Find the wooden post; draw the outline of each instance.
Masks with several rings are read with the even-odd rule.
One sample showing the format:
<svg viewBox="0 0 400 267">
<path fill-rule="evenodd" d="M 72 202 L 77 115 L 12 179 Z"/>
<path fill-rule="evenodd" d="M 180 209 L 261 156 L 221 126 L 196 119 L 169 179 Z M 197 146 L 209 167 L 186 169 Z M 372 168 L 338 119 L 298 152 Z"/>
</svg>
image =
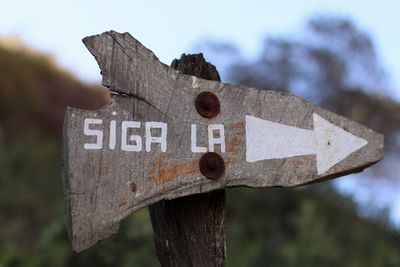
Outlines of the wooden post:
<svg viewBox="0 0 400 267">
<path fill-rule="evenodd" d="M 149 210 L 154 233 L 154 240 L 156 252 L 162 266 L 224 266 L 225 261 L 226 247 L 225 239 L 226 233 L 225 215 L 226 211 L 226 205 L 225 190 L 220 190 L 207 193 L 200 194 L 169 200 L 164 200 L 149 206 Z M 186 74 L 209 80 L 220 81 L 220 78 L 215 66 L 205 61 L 202 54 L 182 56 L 180 60 L 174 60 L 170 66 Z"/>
</svg>

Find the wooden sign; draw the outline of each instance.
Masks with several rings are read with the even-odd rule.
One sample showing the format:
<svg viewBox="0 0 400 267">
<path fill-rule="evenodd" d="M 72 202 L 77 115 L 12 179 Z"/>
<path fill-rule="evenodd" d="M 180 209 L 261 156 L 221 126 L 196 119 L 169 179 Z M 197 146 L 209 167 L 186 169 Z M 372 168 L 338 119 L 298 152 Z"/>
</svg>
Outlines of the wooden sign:
<svg viewBox="0 0 400 267">
<path fill-rule="evenodd" d="M 65 193 L 69 232 L 73 250 L 80 251 L 115 232 L 121 220 L 133 212 L 163 199 L 169 199 L 234 186 L 263 187 L 278 186 L 291 187 L 339 176 L 352 172 L 359 171 L 381 159 L 383 155 L 383 136 L 357 123 L 313 105 L 288 93 L 252 89 L 243 86 L 210 81 L 183 74 L 161 63 L 154 54 L 127 33 L 108 32 L 85 38 L 84 43 L 97 60 L 103 76 L 102 84 L 108 87 L 113 96 L 110 104 L 101 110 L 81 110 L 69 108 L 66 113 L 64 125 L 64 148 L 63 157 Z"/>
</svg>

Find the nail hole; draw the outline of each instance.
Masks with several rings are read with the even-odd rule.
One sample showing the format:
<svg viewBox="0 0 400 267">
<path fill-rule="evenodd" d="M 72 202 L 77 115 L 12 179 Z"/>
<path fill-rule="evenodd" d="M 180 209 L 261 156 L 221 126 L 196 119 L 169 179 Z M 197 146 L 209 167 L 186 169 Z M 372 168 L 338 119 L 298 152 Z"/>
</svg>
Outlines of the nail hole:
<svg viewBox="0 0 400 267">
<path fill-rule="evenodd" d="M 134 182 L 130 182 L 130 184 L 129 185 L 132 192 L 136 192 L 137 188 L 136 183 Z"/>
</svg>

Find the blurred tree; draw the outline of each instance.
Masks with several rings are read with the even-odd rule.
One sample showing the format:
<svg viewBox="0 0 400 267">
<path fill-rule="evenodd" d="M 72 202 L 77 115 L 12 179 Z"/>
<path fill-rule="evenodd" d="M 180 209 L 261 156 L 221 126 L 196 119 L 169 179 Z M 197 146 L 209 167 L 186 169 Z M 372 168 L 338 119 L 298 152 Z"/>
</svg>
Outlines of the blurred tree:
<svg viewBox="0 0 400 267">
<path fill-rule="evenodd" d="M 244 62 L 242 58 L 238 62 L 231 64 L 228 79 L 248 85 L 252 87 L 279 90 L 289 90 L 310 100 L 329 103 L 336 102 L 332 97 L 337 96 L 343 91 L 361 88 L 367 92 L 381 93 L 386 90 L 387 85 L 386 78 L 375 52 L 375 48 L 369 36 L 358 28 L 350 21 L 346 19 L 317 17 L 309 21 L 306 28 L 300 35 L 289 38 L 267 38 L 263 44 L 261 53 L 254 61 Z M 229 54 L 234 48 L 225 49 Z"/>
</svg>

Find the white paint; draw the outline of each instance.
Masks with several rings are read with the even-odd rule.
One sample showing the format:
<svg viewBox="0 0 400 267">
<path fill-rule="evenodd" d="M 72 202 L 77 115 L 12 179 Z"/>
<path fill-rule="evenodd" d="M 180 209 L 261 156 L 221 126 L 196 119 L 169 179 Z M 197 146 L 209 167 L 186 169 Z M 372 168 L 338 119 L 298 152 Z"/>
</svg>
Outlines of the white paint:
<svg viewBox="0 0 400 267">
<path fill-rule="evenodd" d="M 224 125 L 222 124 L 211 124 L 209 125 L 208 126 L 208 134 L 209 150 L 210 152 L 214 152 L 215 148 L 215 145 L 219 144 L 221 147 L 221 153 L 225 153 L 225 138 Z M 214 131 L 218 131 L 218 135 L 220 136 L 216 137 L 214 135 Z"/>
<path fill-rule="evenodd" d="M 215 147 L 216 145 L 220 145 L 220 147 L 221 153 L 225 153 L 226 149 L 225 148 L 225 136 L 224 125 L 222 124 L 211 124 L 207 126 L 208 144 L 208 151 L 213 152 L 215 151 Z M 191 151 L 194 153 L 203 153 L 207 152 L 207 147 L 197 146 L 197 128 L 196 124 L 191 124 Z"/>
<path fill-rule="evenodd" d="M 198 88 L 199 87 L 197 77 L 193 76 L 192 77 L 192 87 L 194 88 Z"/>
<path fill-rule="evenodd" d="M 101 130 L 93 130 L 89 128 L 90 124 L 102 124 L 103 120 L 101 119 L 94 119 L 88 118 L 84 120 L 84 134 L 88 136 L 96 136 L 96 143 L 86 143 L 84 144 L 84 148 L 89 150 L 92 149 L 102 149 L 103 141 L 103 131 Z"/>
<path fill-rule="evenodd" d="M 112 151 L 113 150 L 115 149 L 116 141 L 116 122 L 115 120 L 111 120 L 110 123 L 110 130 L 109 143 L 109 147 Z"/>
<path fill-rule="evenodd" d="M 113 110 L 112 115 L 116 116 L 114 115 L 117 115 L 117 113 L 118 112 L 114 111 Z"/>
<path fill-rule="evenodd" d="M 197 128 L 196 124 L 191 124 L 191 151 L 194 153 L 203 153 L 207 152 L 207 148 L 205 147 L 197 146 Z"/>
<path fill-rule="evenodd" d="M 316 154 L 317 162 L 317 171 L 318 175 L 323 174 L 339 162 L 368 143 L 365 139 L 356 136 L 334 125 L 315 113 L 313 114 L 314 130 L 303 129 L 265 120 L 260 119 L 253 116 L 246 116 L 246 159 L 249 163 L 267 159 L 278 159 L 303 155 Z"/>
<path fill-rule="evenodd" d="M 317 154 L 317 162 L 318 174 L 324 173 L 337 163 L 341 161 L 351 154 L 369 143 L 364 139 L 356 136 L 334 125 L 320 116 L 314 113 L 313 115 L 315 139 L 317 143 L 316 156 Z"/>
<path fill-rule="evenodd" d="M 136 121 L 122 121 L 121 126 L 121 150 L 125 151 L 138 152 L 142 151 L 143 145 L 142 137 L 139 135 L 129 134 L 129 129 L 138 129 L 141 127 L 141 123 Z M 167 124 L 160 122 L 146 122 L 145 126 L 146 152 L 151 152 L 151 143 L 160 143 L 162 153 L 167 151 Z M 90 125 L 95 124 L 104 124 L 102 119 L 85 118 L 84 123 L 84 134 L 88 136 L 96 136 L 96 143 L 84 143 L 84 149 L 103 149 L 103 141 L 104 131 L 103 129 L 95 130 L 90 129 Z M 110 150 L 114 150 L 116 148 L 117 136 L 117 123 L 115 119 L 110 121 L 108 146 Z M 160 129 L 160 136 L 152 136 L 152 129 Z"/>
<path fill-rule="evenodd" d="M 137 135 L 131 135 L 129 136 L 129 140 L 130 142 L 134 142 L 136 144 L 128 144 L 127 140 L 128 130 L 129 129 L 139 128 L 141 127 L 141 123 L 140 122 L 132 121 L 123 121 L 122 124 L 122 129 L 121 146 L 121 150 L 125 151 L 140 152 L 142 149 L 142 140 L 141 136 Z"/>
<path fill-rule="evenodd" d="M 149 152 L 151 151 L 151 144 L 154 143 L 160 143 L 161 145 L 161 150 L 162 152 L 166 152 L 167 146 L 167 125 L 166 123 L 158 122 L 146 122 L 145 128 L 146 142 L 146 151 Z M 160 129 L 160 136 L 156 137 L 152 136 L 151 131 L 151 129 Z"/>
</svg>

